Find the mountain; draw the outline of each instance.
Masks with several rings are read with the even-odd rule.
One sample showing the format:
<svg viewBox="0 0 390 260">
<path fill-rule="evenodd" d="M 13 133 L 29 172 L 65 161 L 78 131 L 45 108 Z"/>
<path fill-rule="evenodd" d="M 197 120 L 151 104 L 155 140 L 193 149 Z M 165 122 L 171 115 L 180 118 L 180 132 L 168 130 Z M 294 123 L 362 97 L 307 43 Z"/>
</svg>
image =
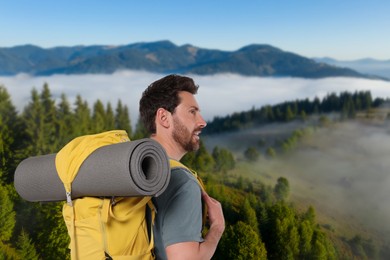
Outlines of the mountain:
<svg viewBox="0 0 390 260">
<path fill-rule="evenodd" d="M 33 75 L 71 74 L 100 73 L 112 73 L 118 70 L 128 69 L 164 73 L 190 73 L 204 75 L 222 73 L 233 73 L 248 76 L 261 76 L 318 78 L 343 76 L 348 77 L 372 77 L 348 68 L 343 68 L 317 61 L 264 44 L 252 44 L 235 51 L 225 51 L 199 48 L 188 44 L 186 45 L 178 46 L 169 41 L 158 41 L 156 42 L 144 42 L 118 46 L 105 46 L 101 45 L 45 48 L 32 45 L 27 45 L 4 48 L 0 48 L 0 75 L 14 75 L 20 73 L 27 73 Z"/>
<path fill-rule="evenodd" d="M 357 71 L 364 74 L 373 75 L 390 79 L 390 60 L 380 60 L 368 58 L 355 60 L 343 61 L 326 57 L 322 58 L 312 58 L 316 61 L 339 67 L 349 68 Z"/>
</svg>

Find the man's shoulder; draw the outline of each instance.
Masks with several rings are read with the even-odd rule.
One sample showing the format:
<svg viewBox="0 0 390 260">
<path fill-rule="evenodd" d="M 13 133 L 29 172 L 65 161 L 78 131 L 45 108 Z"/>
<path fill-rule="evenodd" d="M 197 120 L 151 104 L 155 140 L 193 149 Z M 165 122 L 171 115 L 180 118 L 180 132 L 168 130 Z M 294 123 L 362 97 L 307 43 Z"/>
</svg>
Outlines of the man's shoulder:
<svg viewBox="0 0 390 260">
<path fill-rule="evenodd" d="M 195 177 L 188 169 L 180 167 L 175 167 L 171 169 L 171 181 L 178 184 L 183 184 L 188 182 L 192 183 L 193 181 L 196 185 L 197 183 L 197 181 Z"/>
<path fill-rule="evenodd" d="M 160 207 L 164 207 L 160 203 L 164 204 L 169 202 L 174 198 L 178 199 L 179 198 L 183 199 L 187 198 L 191 198 L 195 199 L 200 193 L 200 187 L 196 179 L 191 172 L 184 168 L 171 168 L 171 175 L 169 183 L 167 189 L 158 197 L 154 198 Z"/>
</svg>

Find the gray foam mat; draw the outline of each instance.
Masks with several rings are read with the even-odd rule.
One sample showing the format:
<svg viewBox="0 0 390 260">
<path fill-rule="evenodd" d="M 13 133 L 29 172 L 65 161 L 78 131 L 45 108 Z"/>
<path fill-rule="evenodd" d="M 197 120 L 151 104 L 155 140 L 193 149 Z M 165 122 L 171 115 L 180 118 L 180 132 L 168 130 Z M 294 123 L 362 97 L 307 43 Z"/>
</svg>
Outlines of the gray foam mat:
<svg viewBox="0 0 390 260">
<path fill-rule="evenodd" d="M 169 160 L 162 146 L 152 139 L 146 138 L 128 142 L 126 142 L 104 146 L 91 153 L 81 166 L 75 179 L 72 184 L 72 199 L 88 196 L 98 197 L 103 196 L 158 196 L 165 190 L 169 182 L 170 176 L 170 171 Z M 50 154 L 41 156 L 31 157 L 24 160 L 19 164 L 15 172 L 14 181 L 15 188 L 19 195 L 26 200 L 31 201 L 59 201 L 66 200 L 65 190 L 56 170 L 55 163 L 56 154 Z"/>
</svg>

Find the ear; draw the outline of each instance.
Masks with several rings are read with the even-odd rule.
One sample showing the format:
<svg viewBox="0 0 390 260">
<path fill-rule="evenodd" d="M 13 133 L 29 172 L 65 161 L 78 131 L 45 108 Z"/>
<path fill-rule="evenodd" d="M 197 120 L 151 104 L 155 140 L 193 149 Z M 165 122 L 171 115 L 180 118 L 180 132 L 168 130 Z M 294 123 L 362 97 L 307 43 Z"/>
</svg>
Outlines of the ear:
<svg viewBox="0 0 390 260">
<path fill-rule="evenodd" d="M 170 119 L 171 115 L 170 112 L 163 108 L 159 108 L 156 113 L 156 124 L 160 125 L 165 128 L 169 128 L 170 126 Z"/>
</svg>

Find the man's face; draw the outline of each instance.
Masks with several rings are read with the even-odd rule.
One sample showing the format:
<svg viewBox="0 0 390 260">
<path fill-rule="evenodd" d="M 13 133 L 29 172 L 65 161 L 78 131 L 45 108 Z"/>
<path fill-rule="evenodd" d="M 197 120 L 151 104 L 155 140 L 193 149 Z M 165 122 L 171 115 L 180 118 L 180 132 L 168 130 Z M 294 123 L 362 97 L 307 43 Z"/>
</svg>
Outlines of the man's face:
<svg viewBox="0 0 390 260">
<path fill-rule="evenodd" d="M 178 143 L 185 152 L 194 151 L 199 150 L 199 144 L 200 140 L 199 135 L 201 131 L 206 125 L 206 123 L 200 113 L 199 107 L 194 97 L 191 93 L 182 91 L 178 94 L 181 100 L 180 104 L 176 108 L 175 112 L 172 114 L 173 118 L 173 129 L 172 136 L 174 140 Z"/>
</svg>

